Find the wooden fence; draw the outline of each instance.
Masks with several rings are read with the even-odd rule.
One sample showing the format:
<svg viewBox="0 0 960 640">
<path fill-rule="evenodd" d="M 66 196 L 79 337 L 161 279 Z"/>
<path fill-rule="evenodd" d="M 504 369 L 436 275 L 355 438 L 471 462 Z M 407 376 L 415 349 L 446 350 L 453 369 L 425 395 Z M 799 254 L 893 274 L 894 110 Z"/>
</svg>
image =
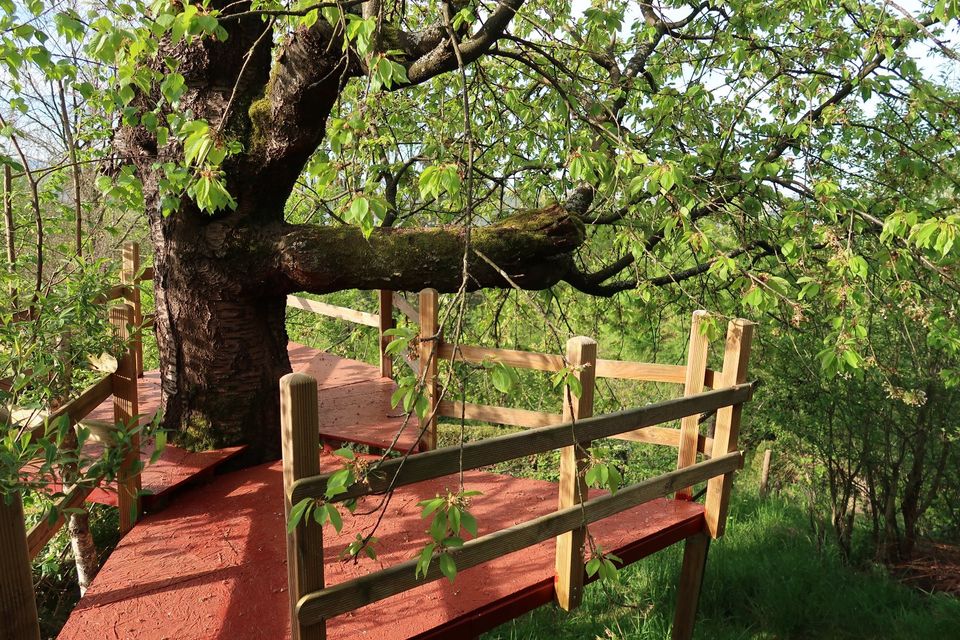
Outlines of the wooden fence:
<svg viewBox="0 0 960 640">
<path fill-rule="evenodd" d="M 737 446 L 742 404 L 751 398 L 752 386 L 745 381 L 754 324 L 740 319 L 729 322 L 721 372 L 707 369 L 708 341 L 700 330 L 706 313 L 694 313 L 686 367 L 598 360 L 596 341 L 581 337 L 569 340 L 565 356 L 462 345 L 455 350 L 437 333 L 437 292 L 426 289 L 420 297 L 418 316 L 421 332 L 419 367 L 424 373 L 430 409 L 423 425 L 430 443 L 436 444 L 436 416 L 449 416 L 530 427 L 525 431 L 382 462 L 376 472 L 332 499 L 340 502 L 455 473 L 557 449 L 561 451 L 558 511 L 478 538 L 451 552 L 459 571 L 556 537 L 556 599 L 563 608 L 572 609 L 581 603 L 585 571 L 582 550 L 586 525 L 659 497 L 675 493 L 679 499 L 689 499 L 691 486 L 706 481 L 705 533 L 687 539 L 673 638 L 690 638 L 709 539 L 722 536 L 734 470 L 741 468 L 743 457 Z M 440 578 L 438 563 L 432 563 L 423 581 L 415 577 L 415 559 L 330 587 L 324 587 L 322 528 L 304 521 L 286 539 L 294 639 L 325 638 L 325 620 Z M 572 368 L 583 390 L 578 398 L 567 392 L 563 416 L 520 409 L 439 401 L 435 363 L 441 358 L 478 362 L 492 360 L 512 366 L 548 371 Z M 280 380 L 286 511 L 305 498 L 323 500 L 329 475 L 321 475 L 316 454 L 318 443 L 317 382 L 305 374 L 291 374 Z M 618 438 L 677 447 L 677 470 L 618 490 L 617 494 L 581 501 L 587 494 L 583 473 L 591 441 L 603 438 Z M 684 384 L 683 397 L 598 417 L 592 417 L 595 380 L 599 376 Z M 716 411 L 716 424 L 712 440 L 698 434 L 699 416 Z M 679 430 L 661 426 L 680 419 Z M 704 453 L 704 461 L 697 462 L 697 453 Z"/>
<path fill-rule="evenodd" d="M 65 510 L 82 507 L 87 497 L 96 487 L 96 483 L 86 483 L 64 488 L 65 494 L 55 505 L 57 516 L 53 521 L 43 520 L 26 531 L 20 494 L 0 498 L 0 621 L 0 639 L 26 640 L 40 637 L 32 580 L 31 562 L 65 524 Z M 128 345 L 118 361 L 117 371 L 102 376 L 77 396 L 52 411 L 43 419 L 43 424 L 29 429 L 30 437 L 41 437 L 50 426 L 65 418 L 72 429 L 106 399 L 113 396 L 114 424 L 132 425 L 139 411 L 137 380 L 142 373 L 142 346 L 139 339 L 140 328 L 143 324 L 138 287 L 134 287 L 139 273 L 139 253 L 136 245 L 126 244 L 123 251 L 122 284 L 112 288 L 95 302 L 107 304 L 117 300 L 122 302 L 109 307 L 109 318 L 116 336 Z M 138 517 L 141 480 L 138 468 L 140 443 L 139 432 L 134 432 L 128 440 L 130 448 L 121 464 L 117 480 L 117 496 L 121 535 L 129 531 Z M 112 431 L 115 427 L 98 430 L 98 434 L 107 448 L 113 444 Z"/>
</svg>

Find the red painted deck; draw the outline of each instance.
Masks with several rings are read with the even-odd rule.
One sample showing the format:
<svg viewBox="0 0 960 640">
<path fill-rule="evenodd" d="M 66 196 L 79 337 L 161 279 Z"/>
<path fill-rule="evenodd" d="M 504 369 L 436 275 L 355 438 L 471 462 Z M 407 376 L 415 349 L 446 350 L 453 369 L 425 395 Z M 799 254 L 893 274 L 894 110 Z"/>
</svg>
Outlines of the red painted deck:
<svg viewBox="0 0 960 640">
<path fill-rule="evenodd" d="M 390 408 L 390 397 L 396 387 L 392 380 L 379 377 L 378 369 L 368 364 L 335 356 L 295 343 L 290 343 L 288 349 L 293 370 L 308 373 L 318 380 L 318 398 L 321 421 L 321 439 L 332 443 L 351 442 L 386 449 L 403 426 L 403 416 Z M 143 490 L 150 493 L 142 500 L 147 511 L 158 508 L 167 502 L 172 494 L 193 483 L 211 478 L 217 467 L 241 452 L 241 447 L 195 453 L 168 444 L 157 463 L 145 467 L 141 478 Z M 138 382 L 140 425 L 149 422 L 160 407 L 160 373 L 155 370 L 146 372 Z M 413 419 L 403 430 L 395 446 L 398 451 L 406 451 L 416 443 L 419 426 Z M 88 501 L 116 506 L 116 491 L 114 487 L 93 491 Z M 86 417 L 92 420 L 113 421 L 112 399 L 108 399 Z M 147 462 L 153 452 L 153 440 L 147 440 L 141 452 L 141 458 Z M 90 444 L 87 453 L 94 457 L 100 445 Z"/>
<path fill-rule="evenodd" d="M 391 407 L 390 398 L 397 386 L 390 378 L 380 378 L 378 368 L 362 362 L 342 358 L 291 342 L 289 352 L 293 372 L 305 372 L 317 379 L 321 439 L 332 443 L 353 442 L 386 450 L 397 437 L 394 450 L 406 452 L 417 444 L 420 426 L 415 418 L 404 427 L 403 413 Z"/>
<path fill-rule="evenodd" d="M 59 635 L 60 640 L 120 639 L 237 640 L 289 638 L 289 619 L 286 584 L 281 464 L 275 463 L 218 476 L 212 483 L 182 493 L 166 510 L 146 517 L 121 541 Z M 443 579 L 328 621 L 329 639 L 467 638 L 552 599 L 554 545 L 551 541 L 462 572 L 453 585 Z M 372 525 L 374 515 L 347 517 L 340 536 L 326 535 L 325 548 L 327 584 L 334 584 L 415 556 L 427 538 L 417 503 L 457 484 L 453 476 L 397 490 L 378 532 L 378 561 L 339 562 L 336 557 L 354 535 Z M 600 544 L 631 561 L 674 543 L 704 527 L 701 504 L 658 499 L 590 527 Z M 466 473 L 466 489 L 484 492 L 472 504 L 482 534 L 556 509 L 556 484 L 478 472 Z"/>
<path fill-rule="evenodd" d="M 281 466 L 279 462 L 216 476 L 209 471 L 233 450 L 193 455 L 170 446 L 159 463 L 144 470 L 143 485 L 163 496 L 177 486 L 182 489 L 162 511 L 146 516 L 120 542 L 58 636 L 62 640 L 120 639 L 233 640 L 283 639 L 289 637 L 289 610 L 287 588 Z M 554 543 L 550 541 L 461 572 L 453 585 L 442 579 L 328 621 L 328 637 L 333 640 L 431 638 L 460 639 L 474 636 L 553 599 Z M 373 367 L 291 343 L 290 355 L 293 368 L 317 377 L 322 437 L 332 441 L 352 441 L 387 448 L 404 421 L 390 410 L 389 398 L 395 386 Z M 335 584 L 417 556 L 428 536 L 417 502 L 456 487 L 456 475 L 398 489 L 376 534 L 378 559 L 355 564 L 337 559 L 346 544 L 373 525 L 376 515 L 345 516 L 345 528 L 338 536 L 329 527 L 325 539 L 326 584 Z M 591 526 L 597 542 L 630 563 L 704 529 L 703 507 L 695 502 L 656 500 Z M 556 484 L 475 471 L 466 473 L 466 489 L 482 491 L 472 506 L 482 535 L 556 510 Z M 142 382 L 141 413 L 150 414 L 159 405 L 158 375 L 150 371 Z M 414 445 L 418 428 L 412 422 L 395 445 L 401 451 Z M 185 483 L 199 474 L 212 479 L 208 484 L 188 487 Z M 377 503 L 369 497 L 357 509 L 361 514 Z M 108 404 L 99 409 L 107 420 L 113 415 Z M 324 466 L 333 464 L 331 455 L 322 456 Z"/>
</svg>

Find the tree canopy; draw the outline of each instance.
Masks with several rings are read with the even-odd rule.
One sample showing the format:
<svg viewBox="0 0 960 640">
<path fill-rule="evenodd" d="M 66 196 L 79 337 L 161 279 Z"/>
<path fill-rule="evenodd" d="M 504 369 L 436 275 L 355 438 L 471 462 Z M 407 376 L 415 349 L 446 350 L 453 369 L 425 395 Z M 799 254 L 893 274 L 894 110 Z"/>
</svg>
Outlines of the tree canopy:
<svg viewBox="0 0 960 640">
<path fill-rule="evenodd" d="M 390 274 L 364 274 L 379 253 L 397 261 L 416 237 L 433 246 L 436 236 L 411 230 L 450 224 L 481 230 L 520 211 L 576 200 L 572 210 L 586 232 L 570 227 L 546 255 L 526 245 L 505 247 L 496 260 L 509 261 L 507 254 L 530 252 L 529 264 L 554 255 L 549 274 L 529 282 L 536 289 L 563 280 L 592 295 L 626 292 L 640 304 L 657 305 L 675 295 L 724 297 L 722 308 L 773 314 L 797 327 L 814 306 L 832 316 L 834 328 L 824 342 L 823 365 L 832 372 L 859 368 L 870 354 L 862 342 L 863 307 L 872 296 L 888 297 L 932 328 L 931 337 L 952 350 L 958 338 L 946 292 L 954 289 L 956 96 L 947 73 L 956 57 L 944 37 L 958 3 L 826 2 L 513 2 L 500 3 L 277 2 L 3 3 L 3 53 L 9 109 L 3 115 L 7 164 L 33 181 L 49 180 L 63 166 L 107 165 L 99 184 L 124 207 L 142 201 L 172 217 L 189 201 L 215 219 L 252 202 L 260 210 L 279 207 L 289 222 L 306 223 L 276 237 L 293 287 L 318 290 L 389 285 Z M 50 86 L 61 86 L 78 127 L 80 160 L 38 145 L 37 128 L 56 126 L 60 115 L 42 111 Z M 349 276 L 334 281 L 295 265 L 326 262 L 313 248 L 320 238 L 357 255 Z M 468 260 L 480 286 L 499 280 L 479 255 Z M 245 164 L 258 164 L 256 185 L 243 184 Z M 415 275 L 396 287 L 415 289 L 426 283 Z M 410 230 L 400 243 L 388 228 Z M 464 241 L 453 241 L 450 252 L 462 253 Z"/>
<path fill-rule="evenodd" d="M 617 298 L 617 323 L 654 325 L 664 309 L 700 307 L 764 320 L 775 343 L 768 375 L 818 382 L 855 401 L 865 380 L 884 391 L 880 401 L 891 423 L 917 428 L 883 429 L 884 453 L 849 420 L 879 413 L 866 401 L 843 419 L 856 439 L 846 441 L 833 508 L 856 512 L 844 492 L 866 469 L 892 469 L 873 511 L 880 531 L 885 498 L 906 492 L 915 512 L 939 487 L 956 431 L 939 411 L 924 411 L 928 397 L 945 398 L 959 382 L 957 155 L 957 0 L 523 1 L 228 1 L 0 0 L 0 85 L 7 100 L 0 108 L 0 161 L 6 166 L 5 213 L 13 311 L 25 309 L 62 278 L 76 254 L 105 254 L 103 234 L 149 228 L 157 277 L 157 329 L 168 425 L 201 434 L 192 442 L 201 446 L 236 440 L 246 424 L 277 424 L 276 378 L 287 369 L 282 295 L 295 291 L 516 288 Z M 830 413 L 834 407 L 785 398 L 779 419 Z M 823 457 L 837 451 L 837 434 L 808 431 L 798 436 Z M 916 462 L 933 473 L 918 481 L 907 469 Z M 210 439 L 210 420 L 225 440 Z"/>
</svg>

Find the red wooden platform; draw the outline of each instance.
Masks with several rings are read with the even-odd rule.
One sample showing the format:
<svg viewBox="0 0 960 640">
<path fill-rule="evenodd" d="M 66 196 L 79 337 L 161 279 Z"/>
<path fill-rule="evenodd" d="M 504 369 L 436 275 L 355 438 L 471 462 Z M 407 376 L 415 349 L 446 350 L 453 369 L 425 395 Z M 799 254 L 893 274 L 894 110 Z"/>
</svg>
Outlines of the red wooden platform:
<svg viewBox="0 0 960 640">
<path fill-rule="evenodd" d="M 390 397 L 396 387 L 392 380 L 380 377 L 378 369 L 365 363 L 337 357 L 297 343 L 290 343 L 288 350 L 293 370 L 308 373 L 318 380 L 318 397 L 321 420 L 321 439 L 336 446 L 343 442 L 351 442 L 386 449 L 401 430 L 395 449 L 404 452 L 416 444 L 419 427 L 417 421 L 412 419 L 403 429 L 403 416 L 390 408 Z M 147 511 L 158 509 L 176 492 L 192 484 L 210 479 L 218 467 L 243 451 L 241 447 L 194 453 L 168 444 L 158 461 L 144 469 L 141 479 L 143 490 L 147 493 L 142 502 Z M 160 407 L 160 373 L 155 370 L 146 372 L 138 382 L 140 425 L 149 422 Z M 95 490 L 87 500 L 114 506 L 118 503 L 114 487 Z M 108 399 L 88 415 L 86 419 L 111 422 L 113 418 L 112 398 Z M 140 457 L 146 462 L 154 452 L 153 440 L 146 440 Z M 89 444 L 87 454 L 95 458 L 101 445 Z"/>
<path fill-rule="evenodd" d="M 289 635 L 281 465 L 274 463 L 218 476 L 212 483 L 184 492 L 164 511 L 146 517 L 120 542 L 58 636 L 62 640 L 87 640 L 95 638 L 206 640 L 288 639 Z M 330 620 L 327 635 L 330 639 L 470 638 L 553 598 L 554 545 L 551 541 L 462 572 L 453 584 L 443 579 Z M 456 476 L 398 489 L 378 530 L 377 561 L 343 562 L 336 559 L 346 544 L 372 524 L 376 515 L 347 516 L 342 534 L 325 537 L 326 577 L 328 586 L 416 556 L 427 537 L 417 502 L 457 486 Z M 701 504 L 658 499 L 590 527 L 599 544 L 630 562 L 663 548 L 704 528 Z M 482 534 L 555 510 L 556 484 L 479 472 L 466 473 L 466 489 L 484 492 L 472 504 Z M 371 497 L 358 511 L 370 506 Z"/>
<path fill-rule="evenodd" d="M 143 485 L 159 494 L 180 487 L 164 510 L 146 516 L 120 541 L 58 637 L 63 640 L 121 639 L 243 640 L 288 638 L 290 634 L 281 471 L 279 462 L 218 475 L 202 485 L 183 484 L 214 467 L 232 451 L 191 454 L 169 446 L 160 462 L 144 471 Z M 461 572 L 453 585 L 443 579 L 328 621 L 330 639 L 470 638 L 554 599 L 554 541 L 550 541 Z M 293 370 L 306 372 L 318 379 L 321 437 L 331 441 L 351 441 L 386 448 L 404 422 L 388 405 L 394 385 L 371 366 L 291 343 L 290 354 Z M 337 536 L 329 527 L 325 537 L 326 583 L 335 584 L 415 557 L 427 540 L 427 522 L 421 519 L 418 502 L 457 487 L 458 477 L 452 476 L 398 489 L 376 534 L 378 558 L 357 563 L 338 561 L 339 554 L 357 533 L 369 531 L 377 514 L 346 516 L 344 530 Z M 656 500 L 590 526 L 598 543 L 630 563 L 704 529 L 703 507 L 695 502 Z M 472 504 L 482 535 L 556 510 L 557 484 L 474 471 L 465 474 L 466 489 L 483 492 Z M 159 404 L 158 378 L 152 371 L 143 379 L 140 412 L 150 414 Z M 401 451 L 415 445 L 418 426 L 411 422 L 397 440 Z M 357 512 L 372 511 L 377 499 L 368 497 Z M 323 466 L 338 464 L 331 455 L 322 455 Z M 109 419 L 110 405 L 103 406 L 104 419 Z"/>
<path fill-rule="evenodd" d="M 290 343 L 289 354 L 293 371 L 306 373 L 317 379 L 321 440 L 335 444 L 339 442 L 352 442 L 383 449 L 388 448 L 396 437 L 395 450 L 405 452 L 417 445 L 419 432 L 419 423 L 414 417 L 404 428 L 404 417 L 401 411 L 392 409 L 390 400 L 396 386 L 392 379 L 380 377 L 378 368 L 363 362 L 342 358 L 295 343 Z"/>
</svg>

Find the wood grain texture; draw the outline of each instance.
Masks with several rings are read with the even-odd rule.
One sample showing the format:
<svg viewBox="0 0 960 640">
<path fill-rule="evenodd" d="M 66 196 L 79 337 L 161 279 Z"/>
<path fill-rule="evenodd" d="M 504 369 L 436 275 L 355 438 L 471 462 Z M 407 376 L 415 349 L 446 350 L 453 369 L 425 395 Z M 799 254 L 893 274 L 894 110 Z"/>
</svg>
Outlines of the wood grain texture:
<svg viewBox="0 0 960 640">
<path fill-rule="evenodd" d="M 611 436 L 615 439 L 668 446 L 679 447 L 680 443 L 680 430 L 675 428 L 651 426 L 639 430 Z M 697 453 L 705 454 L 708 458 L 712 453 L 713 439 L 702 435 L 698 434 L 697 443 Z"/>
<path fill-rule="evenodd" d="M 576 396 L 567 384 L 563 389 L 563 419 L 573 425 L 593 415 L 597 346 L 596 340 L 585 337 L 577 337 L 569 339 L 566 346 L 566 361 L 581 385 L 581 394 Z M 586 528 L 584 524 L 558 536 L 556 543 L 555 565 L 556 575 L 555 593 L 558 606 L 567 611 L 577 608 L 582 603 L 584 570 L 584 549 Z M 561 448 L 558 491 L 558 509 L 562 510 L 580 505 L 587 497 L 588 487 L 584 478 L 589 462 L 589 441 Z"/>
<path fill-rule="evenodd" d="M 67 416 L 72 426 L 76 424 L 97 408 L 100 404 L 112 394 L 112 375 L 107 374 L 89 386 L 74 399 L 58 408 L 47 416 L 45 423 L 31 430 L 31 437 L 42 437 L 48 425 L 52 425 L 63 416 Z"/>
<path fill-rule="evenodd" d="M 599 378 L 613 378 L 652 382 L 684 384 L 686 379 L 686 366 L 652 363 L 598 359 L 596 375 Z M 714 388 L 715 371 L 709 369 L 705 369 L 703 384 L 709 388 Z"/>
<path fill-rule="evenodd" d="M 692 484 L 741 467 L 743 458 L 738 451 L 722 457 L 670 472 L 652 479 L 623 488 L 615 494 L 607 494 L 587 501 L 581 506 L 575 505 L 469 541 L 462 547 L 451 552 L 459 571 L 539 543 L 581 526 L 619 513 L 639 504 L 673 493 L 678 487 Z M 308 624 L 347 612 L 370 603 L 378 601 L 442 577 L 437 561 L 432 562 L 425 578 L 417 578 L 415 574 L 416 558 L 379 571 L 302 596 L 297 604 L 297 617 L 301 623 Z"/>
<path fill-rule="evenodd" d="M 320 315 L 331 317 L 379 329 L 380 321 L 378 315 L 338 306 L 289 294 L 286 301 L 287 306 L 303 310 Z"/>
<path fill-rule="evenodd" d="M 131 287 L 122 284 L 113 286 L 106 290 L 105 292 L 94 298 L 93 303 L 96 304 L 105 304 L 113 300 L 130 298 L 131 292 Z"/>
<path fill-rule="evenodd" d="M 641 407 L 581 420 L 575 424 L 567 423 L 500 436 L 458 446 L 445 447 L 410 457 L 405 460 L 387 460 L 374 470 L 364 483 L 357 483 L 338 496 L 337 501 L 385 492 L 395 475 L 395 486 L 399 487 L 459 472 L 461 465 L 464 470 L 474 469 L 579 443 L 587 442 L 679 419 L 685 416 L 713 410 L 723 406 L 745 402 L 752 396 L 753 384 L 742 384 L 734 387 L 709 391 L 691 397 L 672 399 Z M 326 476 L 316 476 L 296 481 L 293 490 L 294 503 L 306 497 L 323 497 L 326 485 Z"/>
<path fill-rule="evenodd" d="M 434 289 L 425 289 L 420 292 L 419 301 L 420 342 L 419 349 L 420 375 L 423 381 L 423 391 L 428 403 L 425 417 L 419 421 L 423 435 L 422 449 L 430 450 L 437 449 L 437 418 L 436 413 L 439 396 L 439 389 L 437 380 L 438 362 L 440 356 L 438 347 L 442 345 L 442 337 L 439 332 L 438 318 L 439 304 L 438 292 Z"/>
<path fill-rule="evenodd" d="M 392 297 L 393 305 L 405 315 L 411 321 L 415 323 L 419 323 L 419 310 L 407 301 L 401 294 L 394 292 Z"/>
<path fill-rule="evenodd" d="M 123 245 L 122 255 L 121 282 L 129 288 L 130 295 L 126 298 L 132 306 L 132 323 L 134 330 L 131 340 L 131 349 L 134 357 L 138 378 L 143 376 L 143 360 L 142 329 L 143 321 L 140 289 L 137 285 L 140 268 L 140 257 L 139 244 L 130 242 Z"/>
<path fill-rule="evenodd" d="M 0 640 L 39 640 L 40 633 L 33 587 L 31 566 L 24 523 L 24 517 L 21 500 L 18 494 L 14 494 L 9 504 L 4 499 L 0 499 L 0 622 Z"/>
<path fill-rule="evenodd" d="M 385 332 L 395 327 L 393 315 L 393 299 L 394 293 L 388 290 L 378 290 L 379 318 L 379 345 L 380 373 L 381 377 L 388 378 L 392 377 L 393 362 L 392 357 L 386 353 L 386 349 L 392 338 L 388 335 L 385 335 Z"/>
<path fill-rule="evenodd" d="M 703 392 L 705 375 L 709 350 L 709 340 L 703 332 L 703 323 L 708 317 L 708 312 L 701 310 L 693 311 L 691 322 L 684 386 L 684 397 Z M 699 416 L 687 416 L 681 420 L 677 468 L 682 468 L 694 464 L 696 460 L 699 429 Z M 676 499 L 690 499 L 692 495 L 692 488 L 684 487 L 677 492 Z"/>
<path fill-rule="evenodd" d="M 459 361 L 477 363 L 486 361 L 493 362 L 498 362 L 508 366 L 552 372 L 558 371 L 565 367 L 561 355 L 466 345 L 458 345 L 455 355 L 452 343 L 442 343 L 439 354 L 441 358 L 449 360 L 455 359 Z"/>
<path fill-rule="evenodd" d="M 305 374 L 293 373 L 282 377 L 280 381 L 281 409 L 281 432 L 283 464 L 284 505 L 285 521 L 289 520 L 292 507 L 296 504 L 290 497 L 294 483 L 301 478 L 318 475 L 320 471 L 319 421 L 316 379 Z M 288 586 L 290 596 L 292 640 L 323 640 L 326 635 L 325 624 L 321 619 L 308 623 L 297 623 L 295 604 L 303 595 L 324 588 L 322 528 L 311 519 L 307 519 L 286 537 Z"/>
<path fill-rule="evenodd" d="M 139 414 L 138 381 L 136 358 L 132 350 L 128 349 L 119 359 L 117 371 L 111 375 L 114 421 L 129 428 L 136 428 L 136 418 Z M 138 432 L 130 437 L 130 448 L 123 460 L 118 476 L 117 496 L 121 535 L 127 533 L 136 521 L 140 513 L 139 496 L 141 488 L 141 475 L 135 467 L 139 461 L 140 449 L 140 437 Z M 128 303 L 110 308 L 110 321 L 116 336 L 125 342 L 130 339 L 133 320 L 133 307 Z"/>
<path fill-rule="evenodd" d="M 439 405 L 438 415 L 446 417 L 470 419 L 496 424 L 509 425 L 531 428 L 539 428 L 559 424 L 565 421 L 561 415 L 545 412 L 478 404 L 446 401 L 442 401 Z"/>
<path fill-rule="evenodd" d="M 755 323 L 742 319 L 736 319 L 729 322 L 726 340 L 721 385 L 733 385 L 746 380 Z M 723 535 L 733 480 L 732 472 L 720 478 L 713 478 L 708 483 L 705 504 L 705 517 L 709 533 L 714 539 Z M 713 457 L 717 457 L 737 448 L 742 409 L 742 403 L 737 402 L 719 409 L 717 413 L 713 447 Z"/>
<path fill-rule="evenodd" d="M 705 571 L 710 538 L 706 533 L 700 533 L 690 537 L 685 541 L 683 558 L 679 580 L 677 602 L 672 630 L 672 640 L 692 640 L 694 626 L 703 577 Z"/>
</svg>

